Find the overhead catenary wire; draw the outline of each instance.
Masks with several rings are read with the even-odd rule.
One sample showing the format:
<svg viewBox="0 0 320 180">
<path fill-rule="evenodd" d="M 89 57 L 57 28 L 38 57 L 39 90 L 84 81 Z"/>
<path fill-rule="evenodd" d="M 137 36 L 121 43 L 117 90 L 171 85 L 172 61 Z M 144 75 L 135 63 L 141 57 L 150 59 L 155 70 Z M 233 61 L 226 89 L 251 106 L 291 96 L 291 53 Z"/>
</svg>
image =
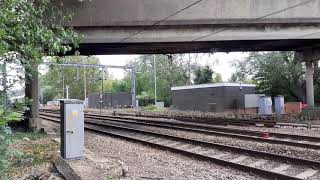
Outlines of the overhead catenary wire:
<svg viewBox="0 0 320 180">
<path fill-rule="evenodd" d="M 270 16 L 281 13 L 282 12 L 293 9 L 299 7 L 303 5 L 305 5 L 313 1 L 318 1 L 316 0 L 309 0 L 302 2 L 292 6 L 282 9 L 266 15 L 264 15 L 254 19 L 248 19 L 247 22 L 263 19 Z M 192 41 L 197 41 L 208 37 L 214 35 L 221 33 L 228 30 L 232 29 L 232 27 L 227 27 L 229 28 L 224 28 L 215 32 L 211 33 L 201 37 L 193 39 Z"/>
<path fill-rule="evenodd" d="M 190 8 L 197 4 L 198 4 L 204 0 L 199 0 L 177 11 L 158 21 L 151 25 L 144 28 L 143 29 L 143 30 L 138 31 L 119 41 L 118 43 L 121 43 L 143 32 L 154 27 L 155 26 L 176 15 L 180 13 L 185 10 Z M 265 18 L 273 15 L 278 14 L 285 11 L 299 7 L 303 5 L 305 5 L 313 1 L 318 1 L 316 0 L 308 0 L 303 2 L 302 2 L 286 8 L 282 9 L 260 17 L 253 19 L 248 19 L 247 22 L 253 21 Z M 230 29 L 232 29 L 232 27 L 228 27 L 212 33 L 206 35 L 198 38 L 193 39 L 192 41 L 197 41 L 204 38 L 220 33 L 226 31 Z"/>
<path fill-rule="evenodd" d="M 197 4 L 198 4 L 204 0 L 198 0 L 189 5 L 175 12 L 160 20 L 147 27 L 144 28 L 144 29 L 132 34 L 127 37 L 122 39 L 119 43 L 123 42 L 145 31 L 146 30 L 151 28 L 163 22 L 171 17 L 172 17 L 180 13 L 185 10 L 190 8 Z"/>
</svg>

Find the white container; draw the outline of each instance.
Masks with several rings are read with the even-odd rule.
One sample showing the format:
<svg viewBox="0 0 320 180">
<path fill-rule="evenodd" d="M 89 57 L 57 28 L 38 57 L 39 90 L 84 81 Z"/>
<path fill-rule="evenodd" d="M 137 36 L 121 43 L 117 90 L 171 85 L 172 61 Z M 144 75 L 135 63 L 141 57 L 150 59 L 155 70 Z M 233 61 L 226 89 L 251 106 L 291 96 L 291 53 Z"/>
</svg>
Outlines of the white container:
<svg viewBox="0 0 320 180">
<path fill-rule="evenodd" d="M 272 101 L 271 97 L 267 96 L 261 96 L 259 99 L 259 114 L 267 115 L 271 115 L 272 113 Z"/>
<path fill-rule="evenodd" d="M 244 95 L 245 97 L 245 108 L 258 108 L 259 106 L 259 99 L 261 96 L 265 96 L 265 94 L 246 94 Z"/>
<path fill-rule="evenodd" d="M 275 113 L 278 114 L 285 114 L 285 107 L 284 96 L 276 96 L 275 98 L 274 96 L 275 108 Z"/>
</svg>

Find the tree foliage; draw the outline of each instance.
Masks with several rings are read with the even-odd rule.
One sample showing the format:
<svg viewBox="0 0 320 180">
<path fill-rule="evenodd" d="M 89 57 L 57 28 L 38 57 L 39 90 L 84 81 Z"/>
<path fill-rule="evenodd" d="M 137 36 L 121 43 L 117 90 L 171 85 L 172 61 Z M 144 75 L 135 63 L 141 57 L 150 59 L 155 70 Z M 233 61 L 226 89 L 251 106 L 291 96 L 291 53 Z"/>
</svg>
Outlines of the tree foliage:
<svg viewBox="0 0 320 180">
<path fill-rule="evenodd" d="M 34 65 L 40 64 L 42 61 L 44 56 L 54 56 L 58 54 L 62 55 L 71 50 L 73 46 L 77 46 L 81 37 L 70 28 L 63 27 L 62 24 L 70 19 L 69 15 L 65 16 L 60 10 L 63 5 L 59 1 L 41 0 L 6 0 L 4 1 L 0 1 L 0 59 L 2 62 L 15 63 L 22 66 L 25 70 L 27 77 L 32 78 L 34 73 L 38 73 Z"/>
<path fill-rule="evenodd" d="M 21 57 L 19 58 L 26 67 L 30 67 L 30 62 L 36 63 L 40 63 L 43 57 L 49 55 L 63 54 L 71 50 L 72 46 L 66 44 L 67 42 L 76 46 L 79 41 L 79 35 L 74 32 L 71 28 L 66 28 L 62 26 L 62 22 L 66 20 L 67 17 L 63 16 L 59 10 L 58 3 L 54 4 L 49 0 L 8 0 L 0 2 L 1 11 L 0 12 L 0 57 L 9 52 L 15 52 Z"/>
<path fill-rule="evenodd" d="M 158 101 L 163 101 L 167 106 L 171 104 L 171 87 L 183 85 L 187 84 L 188 80 L 187 69 L 187 65 L 179 55 L 156 55 L 155 60 L 156 60 L 157 82 L 157 97 Z M 137 75 L 137 94 L 141 94 L 145 92 L 149 98 L 153 100 L 154 94 L 154 67 L 153 56 L 146 55 L 140 57 L 137 61 L 132 63 L 136 69 L 137 72 L 140 72 Z"/>
<path fill-rule="evenodd" d="M 87 94 L 100 93 L 101 89 L 102 79 L 102 73 L 101 69 L 97 68 L 85 67 L 87 68 L 79 67 L 69 67 L 55 66 L 51 66 L 47 73 L 41 76 L 41 90 L 43 95 L 43 99 L 44 103 L 51 100 L 62 99 L 66 97 L 66 85 L 70 86 L 69 87 L 69 98 L 76 99 L 84 99 L 85 94 L 84 91 L 85 81 L 84 77 L 86 77 L 86 84 Z M 65 63 L 79 63 L 92 64 L 100 64 L 100 60 L 94 57 L 85 58 L 81 56 L 75 56 L 71 57 L 66 57 L 58 61 L 62 61 Z"/>
<path fill-rule="evenodd" d="M 222 77 L 220 73 L 215 73 L 214 77 L 212 81 L 214 83 L 219 83 L 223 82 Z"/>
<path fill-rule="evenodd" d="M 166 107 L 171 105 L 171 87 L 177 86 L 181 86 L 193 84 L 193 80 L 196 75 L 194 70 L 197 69 L 203 70 L 203 76 L 201 73 L 201 78 L 209 73 L 210 78 L 208 77 L 204 77 L 205 83 L 212 83 L 212 78 L 213 72 L 209 66 L 205 67 L 201 67 L 197 62 L 198 58 L 202 55 L 197 54 L 195 55 L 187 54 L 182 55 L 156 55 L 155 60 L 156 58 L 157 84 L 157 100 L 165 102 Z M 142 104 L 146 105 L 154 102 L 154 63 L 153 56 L 149 55 L 145 55 L 140 57 L 134 62 L 128 63 L 135 67 L 137 72 L 137 92 L 138 98 Z M 121 85 L 122 89 L 129 91 L 131 87 L 131 74 L 127 74 L 127 75 L 123 80 L 119 81 L 113 81 L 113 83 Z M 113 84 L 113 92 L 119 92 L 119 90 Z M 221 76 L 217 75 L 218 81 L 222 81 Z M 110 87 L 110 81 L 109 83 L 108 87 Z"/>
<path fill-rule="evenodd" d="M 214 72 L 210 67 L 210 65 L 209 67 L 208 65 L 204 67 L 200 67 L 195 70 L 195 75 L 194 84 L 202 84 L 211 83 L 213 79 L 213 76 Z"/>
<path fill-rule="evenodd" d="M 302 63 L 296 62 L 294 56 L 294 52 L 268 52 L 258 53 L 250 53 L 248 57 L 243 61 L 239 61 L 233 64 L 236 68 L 236 72 L 232 76 L 232 80 L 235 81 L 247 82 L 251 80 L 257 83 L 257 90 L 261 93 L 266 94 L 272 96 L 281 95 L 285 96 L 286 100 L 291 101 L 303 101 L 304 99 L 305 76 L 305 72 Z"/>
</svg>

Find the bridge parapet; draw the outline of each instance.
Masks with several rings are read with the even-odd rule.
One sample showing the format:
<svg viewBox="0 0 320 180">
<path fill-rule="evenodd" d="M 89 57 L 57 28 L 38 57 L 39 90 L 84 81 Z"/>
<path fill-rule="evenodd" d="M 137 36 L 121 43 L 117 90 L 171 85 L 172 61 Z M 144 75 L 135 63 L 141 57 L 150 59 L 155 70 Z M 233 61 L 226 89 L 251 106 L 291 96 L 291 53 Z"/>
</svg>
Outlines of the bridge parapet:
<svg viewBox="0 0 320 180">
<path fill-rule="evenodd" d="M 75 14 L 71 26 L 142 26 L 151 25 L 158 21 L 167 17 L 172 14 L 193 4 L 194 5 L 180 12 L 160 23 L 160 25 L 182 25 L 205 24 L 217 25 L 224 24 L 229 24 L 268 23 L 320 23 L 320 1 L 316 0 L 227 0 L 204 0 L 195 4 L 196 0 L 87 0 L 83 1 L 75 0 L 62 0 L 65 7 Z"/>
</svg>

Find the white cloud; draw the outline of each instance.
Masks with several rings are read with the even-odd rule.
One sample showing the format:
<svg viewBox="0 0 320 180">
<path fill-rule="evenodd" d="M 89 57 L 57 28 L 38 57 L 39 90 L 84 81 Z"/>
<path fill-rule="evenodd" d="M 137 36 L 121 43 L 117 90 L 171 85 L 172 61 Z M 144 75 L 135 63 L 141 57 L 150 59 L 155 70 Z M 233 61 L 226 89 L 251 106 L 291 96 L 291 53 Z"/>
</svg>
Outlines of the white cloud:
<svg viewBox="0 0 320 180">
<path fill-rule="evenodd" d="M 100 55 L 95 57 L 98 57 L 100 60 L 101 64 L 106 65 L 114 65 L 123 66 L 127 64 L 128 62 L 133 60 L 138 57 L 140 56 L 138 55 Z M 121 69 L 108 69 L 108 72 L 112 74 L 115 79 L 123 79 L 125 74 L 125 71 Z"/>
</svg>

